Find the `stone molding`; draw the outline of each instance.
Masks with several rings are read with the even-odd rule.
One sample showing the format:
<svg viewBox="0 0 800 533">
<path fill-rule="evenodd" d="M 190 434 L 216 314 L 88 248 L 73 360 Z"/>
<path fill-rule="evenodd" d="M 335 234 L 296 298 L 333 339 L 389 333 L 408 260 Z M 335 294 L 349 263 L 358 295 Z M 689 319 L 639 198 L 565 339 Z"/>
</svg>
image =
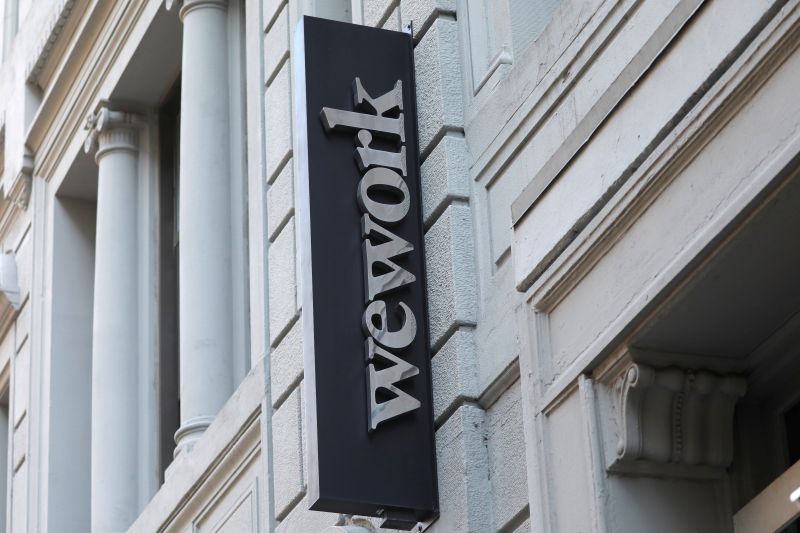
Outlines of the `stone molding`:
<svg viewBox="0 0 800 533">
<path fill-rule="evenodd" d="M 42 37 L 36 48 L 37 52 L 27 67 L 26 81 L 31 84 L 34 84 L 42 87 L 39 78 L 45 66 L 48 62 L 55 47 L 64 29 L 76 3 L 75 0 L 60 0 L 57 8 L 47 24 L 47 30 L 42 33 Z"/>
<path fill-rule="evenodd" d="M 138 151 L 138 138 L 139 130 L 143 122 L 138 114 L 117 110 L 103 103 L 97 111 L 89 114 L 86 119 L 85 128 L 88 132 L 84 145 L 85 152 L 89 153 L 97 149 L 95 156 L 96 161 L 108 153 L 115 151 L 129 151 L 134 153 Z"/>
<path fill-rule="evenodd" d="M 735 404 L 746 392 L 746 380 L 741 376 L 730 374 L 716 374 L 705 370 L 675 367 L 659 368 L 628 360 L 612 382 L 618 434 L 614 460 L 608 467 L 609 473 L 628 475 L 704 479 L 721 477 L 733 459 L 733 419 Z"/>
</svg>

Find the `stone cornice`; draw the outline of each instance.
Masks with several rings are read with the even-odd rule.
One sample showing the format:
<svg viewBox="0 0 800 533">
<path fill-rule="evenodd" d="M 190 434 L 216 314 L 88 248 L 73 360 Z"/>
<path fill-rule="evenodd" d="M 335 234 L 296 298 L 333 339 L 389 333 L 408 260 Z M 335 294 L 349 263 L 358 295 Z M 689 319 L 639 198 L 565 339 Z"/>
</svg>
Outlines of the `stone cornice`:
<svg viewBox="0 0 800 533">
<path fill-rule="evenodd" d="M 32 152 L 36 154 L 34 173 L 48 181 L 76 135 L 81 135 L 87 114 L 95 108 L 103 90 L 110 92 L 108 77 L 113 73 L 120 74 L 112 68 L 135 27 L 141 18 L 150 19 L 156 15 L 159 4 L 142 0 L 122 0 L 113 2 L 94 1 L 83 14 L 78 30 L 83 38 L 74 42 L 68 50 L 65 59 L 60 66 L 27 133 L 26 144 Z"/>
<path fill-rule="evenodd" d="M 42 32 L 42 37 L 36 48 L 36 54 L 27 65 L 26 72 L 26 78 L 27 82 L 43 88 L 46 84 L 40 80 L 40 76 L 46 65 L 52 59 L 57 61 L 59 54 L 52 54 L 72 14 L 77 0 L 60 0 L 55 11 L 48 22 L 45 31 Z"/>
</svg>

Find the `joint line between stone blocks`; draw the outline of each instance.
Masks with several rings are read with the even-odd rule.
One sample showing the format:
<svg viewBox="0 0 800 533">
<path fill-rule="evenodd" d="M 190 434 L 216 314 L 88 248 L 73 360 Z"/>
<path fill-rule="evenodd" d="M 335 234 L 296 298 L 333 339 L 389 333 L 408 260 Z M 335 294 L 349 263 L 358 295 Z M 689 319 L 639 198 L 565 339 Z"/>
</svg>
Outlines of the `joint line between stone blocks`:
<svg viewBox="0 0 800 533">
<path fill-rule="evenodd" d="M 414 29 L 414 36 L 415 46 L 419 43 L 427 32 L 433 25 L 437 19 L 442 19 L 452 21 L 457 21 L 457 15 L 455 11 L 445 10 L 436 8 L 431 14 L 419 27 Z"/>
</svg>

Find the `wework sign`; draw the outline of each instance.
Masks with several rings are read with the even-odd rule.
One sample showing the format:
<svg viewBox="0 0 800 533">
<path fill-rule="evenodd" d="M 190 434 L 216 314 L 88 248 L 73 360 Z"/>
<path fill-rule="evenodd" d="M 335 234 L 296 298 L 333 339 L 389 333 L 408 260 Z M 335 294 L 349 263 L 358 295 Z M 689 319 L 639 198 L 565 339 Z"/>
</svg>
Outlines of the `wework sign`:
<svg viewBox="0 0 800 533">
<path fill-rule="evenodd" d="M 407 528 L 437 513 L 436 478 L 421 213 L 412 42 L 407 34 L 306 17 L 298 28 L 294 52 L 296 156 L 301 276 L 308 452 L 309 504 L 315 510 L 385 517 L 385 527 Z"/>
</svg>

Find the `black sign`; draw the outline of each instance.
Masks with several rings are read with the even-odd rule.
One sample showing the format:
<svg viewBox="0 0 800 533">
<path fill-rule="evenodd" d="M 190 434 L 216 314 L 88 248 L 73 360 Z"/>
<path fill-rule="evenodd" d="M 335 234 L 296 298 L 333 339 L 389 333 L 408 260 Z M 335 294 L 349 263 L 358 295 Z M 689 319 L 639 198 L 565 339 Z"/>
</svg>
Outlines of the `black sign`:
<svg viewBox="0 0 800 533">
<path fill-rule="evenodd" d="M 412 43 L 408 34 L 307 17 L 297 29 L 294 53 L 298 207 L 304 335 L 307 429 L 309 453 L 308 488 L 310 507 L 314 510 L 385 517 L 384 526 L 406 529 L 437 514 L 437 491 L 425 282 Z"/>
</svg>

